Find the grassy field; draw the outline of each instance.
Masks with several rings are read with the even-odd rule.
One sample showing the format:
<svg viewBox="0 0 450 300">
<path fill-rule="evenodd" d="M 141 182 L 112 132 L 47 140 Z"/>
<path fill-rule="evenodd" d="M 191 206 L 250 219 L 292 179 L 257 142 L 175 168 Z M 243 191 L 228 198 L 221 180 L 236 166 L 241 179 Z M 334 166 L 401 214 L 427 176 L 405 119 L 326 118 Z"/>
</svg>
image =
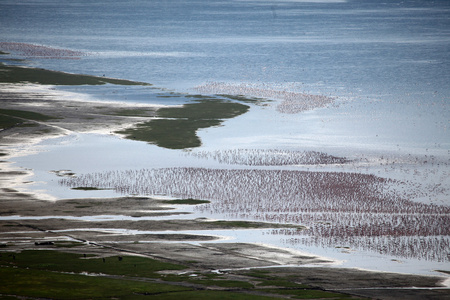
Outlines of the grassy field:
<svg viewBox="0 0 450 300">
<path fill-rule="evenodd" d="M 209 203 L 211 202 L 207 200 L 205 200 L 191 199 L 191 198 L 189 199 L 180 199 L 163 201 L 163 203 L 171 204 L 188 205 L 195 205 Z"/>
<path fill-rule="evenodd" d="M 0 64 L 0 82 L 7 83 L 31 83 L 47 85 L 101 85 L 109 83 L 119 85 L 146 85 L 150 86 L 151 84 L 126 80 L 78 74 L 73 74 L 55 71 L 36 68 L 30 68 Z"/>
<path fill-rule="evenodd" d="M 288 295 L 294 299 L 348 299 L 347 295 L 327 292 L 296 283 L 288 279 L 282 279 L 276 278 L 263 272 L 252 272 L 243 280 L 229 279 L 223 275 L 211 273 L 171 274 L 165 274 L 159 272 L 170 270 L 186 270 L 187 266 L 165 262 L 149 258 L 132 256 L 115 256 L 103 258 L 94 256 L 62 252 L 54 250 L 27 250 L 19 253 L 5 252 L 0 252 L 0 279 L 1 283 L 0 296 L 2 300 L 10 297 L 28 297 L 52 299 L 148 299 L 150 295 L 152 299 L 273 299 Z"/>
<path fill-rule="evenodd" d="M 33 121 L 46 121 L 51 120 L 56 118 L 49 116 L 34 112 L 20 110 L 0 109 L 0 129 L 2 129 L 20 125 L 24 126 L 26 122 L 30 120 Z"/>
<path fill-rule="evenodd" d="M 181 149 L 197 147 L 201 146 L 201 141 L 196 133 L 199 129 L 212 127 L 220 125 L 224 119 L 236 117 L 248 111 L 249 107 L 242 104 L 213 98 L 211 99 L 204 99 L 183 105 L 182 107 L 172 107 L 162 108 L 157 111 L 157 116 L 161 118 L 137 124 L 136 126 L 116 132 L 124 135 L 129 139 L 144 141 L 166 148 L 173 149 Z"/>
</svg>

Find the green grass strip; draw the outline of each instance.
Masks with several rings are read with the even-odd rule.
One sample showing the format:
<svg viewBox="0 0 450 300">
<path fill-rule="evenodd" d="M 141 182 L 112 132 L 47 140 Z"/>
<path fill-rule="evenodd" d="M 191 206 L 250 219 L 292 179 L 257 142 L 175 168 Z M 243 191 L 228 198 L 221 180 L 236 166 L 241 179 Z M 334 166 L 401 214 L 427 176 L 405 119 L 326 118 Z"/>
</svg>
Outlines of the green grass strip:
<svg viewBox="0 0 450 300">
<path fill-rule="evenodd" d="M 55 299 L 164 299 L 170 300 L 189 299 L 231 299 L 235 300 L 246 299 L 274 299 L 257 295 L 252 295 L 251 292 L 261 292 L 281 296 L 289 296 L 295 299 L 318 299 L 322 298 L 337 299 L 347 299 L 348 295 L 324 291 L 293 282 L 286 278 L 279 278 L 266 272 L 252 271 L 248 272 L 247 276 L 255 278 L 250 281 L 261 281 L 257 286 L 246 280 L 230 280 L 216 274 L 202 275 L 195 277 L 184 275 L 169 274 L 165 275 L 158 272 L 166 270 L 184 270 L 186 266 L 168 263 L 144 257 L 128 256 L 121 257 L 117 256 L 102 258 L 96 256 L 62 252 L 54 250 L 28 250 L 18 253 L 0 251 L 0 277 L 1 287 L 0 292 L 2 300 L 10 296 Z M 207 287 L 219 287 L 234 290 L 232 291 L 222 291 L 206 290 Z M 181 285 L 182 282 L 196 284 L 203 287 L 196 288 Z M 76 247 L 77 243 L 68 245 L 59 245 Z M 155 282 L 155 280 L 165 280 L 165 282 Z"/>
<path fill-rule="evenodd" d="M 164 203 L 171 204 L 188 205 L 194 205 L 210 203 L 210 201 L 206 200 L 202 200 L 194 199 L 188 198 L 190 199 L 182 199 L 170 200 L 164 201 Z"/>
<path fill-rule="evenodd" d="M 105 190 L 105 189 L 94 187 L 75 187 L 71 189 L 73 190 L 77 190 L 90 191 Z"/>
<path fill-rule="evenodd" d="M 233 102 L 224 101 L 212 98 L 213 99 L 202 100 L 198 100 L 193 103 L 186 104 L 181 107 L 168 107 L 159 109 L 157 113 L 158 117 L 173 118 L 180 118 L 197 120 L 201 119 L 208 120 L 233 118 L 248 111 L 249 107 L 245 105 Z"/>
<path fill-rule="evenodd" d="M 151 84 L 126 80 L 79 74 L 73 74 L 62 72 L 36 68 L 31 68 L 16 66 L 8 66 L 0 63 L 0 82 L 9 83 L 24 83 L 26 82 L 47 85 L 102 85 L 107 83 L 119 85 L 151 85 Z"/>
<path fill-rule="evenodd" d="M 347 299 L 352 297 L 349 295 L 342 294 L 313 289 L 268 289 L 267 292 L 272 293 L 284 295 L 288 295 L 296 299 Z"/>
<path fill-rule="evenodd" d="M 34 112 L 29 111 L 17 110 L 4 109 L 0 109 L 0 129 L 12 127 L 22 123 L 27 120 L 38 121 L 46 121 L 51 120 L 56 118 L 49 116 Z"/>
<path fill-rule="evenodd" d="M 159 261 L 148 258 L 133 256 L 122 257 L 122 260 L 117 257 L 107 257 L 104 262 L 102 258 L 83 257 L 83 255 L 71 253 L 58 252 L 50 250 L 28 250 L 14 255 L 16 259 L 11 259 L 11 257 L 4 254 L 0 257 L 0 263 L 8 263 L 7 265 L 38 270 L 43 270 L 61 272 L 70 272 L 79 273 L 83 272 L 108 274 L 113 275 L 121 275 L 153 278 L 161 276 L 155 272 L 166 270 L 184 270 L 184 266 Z"/>
<path fill-rule="evenodd" d="M 43 298 L 52 299 L 110 299 L 114 298 L 121 299 L 144 299 L 144 295 L 153 294 L 158 294 L 185 291 L 193 289 L 183 287 L 165 284 L 142 282 L 131 280 L 117 279 L 98 276 L 89 276 L 74 274 L 65 274 L 41 270 L 0 267 L 1 294 L 6 295 L 15 295 L 23 297 Z"/>
<path fill-rule="evenodd" d="M 212 127 L 220 125 L 223 121 L 223 119 L 232 118 L 242 114 L 248 111 L 249 107 L 242 104 L 231 102 L 227 102 L 216 99 L 210 100 L 203 100 L 192 103 L 186 104 L 180 107 L 163 108 L 157 111 L 157 116 L 165 119 L 157 119 L 138 124 L 134 127 L 116 132 L 122 134 L 129 139 L 148 142 L 164 148 L 175 149 L 179 149 L 192 148 L 201 146 L 201 139 L 195 134 L 199 129 Z"/>
<path fill-rule="evenodd" d="M 203 291 L 182 292 L 170 293 L 156 295 L 152 295 L 151 299 L 160 300 L 215 300 L 213 299 L 222 300 L 260 300 L 281 299 L 278 297 L 270 297 L 258 295 L 254 295 L 242 293 L 223 291 L 211 291 L 201 290 Z"/>
<path fill-rule="evenodd" d="M 12 127 L 17 125 L 23 122 L 23 120 L 16 118 L 8 116 L 0 115 L 0 129 L 3 129 Z"/>
<path fill-rule="evenodd" d="M 16 117 L 24 119 L 32 120 L 37 121 L 46 121 L 54 119 L 57 119 L 54 117 L 34 112 L 21 110 L 0 109 L 0 114 L 5 115 L 12 117 Z"/>
</svg>

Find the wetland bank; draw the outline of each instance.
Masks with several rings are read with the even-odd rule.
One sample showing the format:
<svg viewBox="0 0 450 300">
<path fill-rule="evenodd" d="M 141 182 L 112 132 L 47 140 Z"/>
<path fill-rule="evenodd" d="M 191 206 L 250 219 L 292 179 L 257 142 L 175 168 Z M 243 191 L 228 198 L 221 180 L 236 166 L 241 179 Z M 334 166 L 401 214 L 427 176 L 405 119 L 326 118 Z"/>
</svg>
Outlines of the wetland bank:
<svg viewBox="0 0 450 300">
<path fill-rule="evenodd" d="M 0 100 L 0 255 L 1 298 L 149 298 L 224 299 L 306 298 L 445 299 L 449 297 L 449 142 L 448 138 L 449 88 L 448 25 L 448 3 L 444 1 L 325 1 L 133 1 L 133 5 L 119 1 L 26 1 L 0 3 Z"/>
<path fill-rule="evenodd" d="M 2 294 L 65 298 L 64 281 L 69 280 L 86 287 L 71 296 L 81 298 L 96 294 L 135 298 L 160 295 L 214 298 L 228 296 L 261 299 L 265 297 L 375 297 L 387 299 L 406 296 L 420 298 L 445 296 L 448 290 L 441 288 L 446 273 L 424 276 L 377 272 L 340 268 L 337 260 L 302 251 L 300 245 L 330 247 L 349 254 L 357 249 L 376 252 L 386 249 L 382 254 L 403 259 L 446 261 L 445 252 L 448 246 L 445 231 L 448 214 L 447 206 L 415 203 L 404 199 L 415 189 L 396 189 L 401 182 L 368 174 L 351 172 L 344 169 L 362 162 L 311 150 L 243 149 L 207 151 L 180 150 L 198 140 L 198 123 L 214 125 L 247 112 L 249 106 L 240 102 L 228 102 L 231 97 L 174 95 L 178 98 L 194 99 L 193 104 L 170 106 L 60 100 L 63 94 L 37 86 L 22 84 L 5 86 L 2 96 L 2 148 L 3 162 L 1 204 L 3 275 L 6 279 L 14 266 L 34 271 L 14 273 L 23 281 L 34 280 L 38 288 L 27 287 L 22 293 L 12 281 Z M 127 141 L 104 135 L 118 134 L 136 140 L 140 139 L 139 129 L 150 130 L 164 117 L 176 124 L 178 118 L 195 124 L 182 134 L 167 136 L 175 127 L 164 125 L 165 134 L 145 135 L 146 141 L 131 141 L 127 148 L 127 157 L 132 157 L 144 149 L 165 148 L 154 158 L 133 160 L 115 154 L 102 161 L 107 151 L 114 152 L 108 143 L 96 150 L 91 147 L 106 138 L 115 140 L 112 145 Z M 134 268 L 143 268 L 147 264 L 160 264 L 160 269 L 142 274 Z M 119 281 L 125 286 L 107 292 L 94 286 L 114 284 Z M 50 272 L 74 272 L 71 278 L 54 280 Z M 162 159 L 172 161 L 157 169 L 143 169 L 142 165 L 157 165 Z M 77 146 L 89 132 L 95 132 L 89 145 Z M 52 295 L 47 294 L 46 289 L 60 284 L 64 287 Z M 61 269 L 57 256 L 73 262 Z M 198 108 L 194 114 L 183 112 L 205 104 L 205 112 Z M 81 258 L 93 262 L 79 267 L 76 261 Z M 116 170 L 98 172 L 113 163 Z M 115 270 L 122 261 L 128 262 L 120 271 Z M 137 284 L 136 277 L 145 279 L 146 285 Z M 137 142 L 144 148 L 129 150 Z M 59 188 L 64 196 L 53 198 Z M 230 105 L 222 114 L 217 108 Z M 120 156 L 123 163 L 109 161 Z M 141 165 L 140 169 L 128 169 L 134 164 Z M 38 267 L 46 261 L 49 267 Z"/>
</svg>

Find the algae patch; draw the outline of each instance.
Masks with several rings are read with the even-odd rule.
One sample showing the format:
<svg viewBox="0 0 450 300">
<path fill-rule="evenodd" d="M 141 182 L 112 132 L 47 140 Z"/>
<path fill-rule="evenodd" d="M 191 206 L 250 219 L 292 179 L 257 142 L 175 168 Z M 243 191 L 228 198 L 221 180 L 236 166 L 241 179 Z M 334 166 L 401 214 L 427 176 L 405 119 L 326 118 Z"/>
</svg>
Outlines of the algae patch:
<svg viewBox="0 0 450 300">
<path fill-rule="evenodd" d="M 192 103 L 185 104 L 181 107 L 170 107 L 159 109 L 157 112 L 158 119 L 154 119 L 147 122 L 140 123 L 133 127 L 123 130 L 115 132 L 124 135 L 126 138 L 136 140 L 148 142 L 164 148 L 175 149 L 179 149 L 192 148 L 201 146 L 201 140 L 196 134 L 199 129 L 218 126 L 222 123 L 224 119 L 234 118 L 248 111 L 249 107 L 242 104 L 213 98 L 198 100 Z"/>
<path fill-rule="evenodd" d="M 66 73 L 64 72 L 35 68 L 5 65 L 0 63 L 0 82 L 7 83 L 33 83 L 47 85 L 101 85 L 109 83 L 109 84 L 122 85 L 143 85 L 150 86 L 151 84 L 147 83 L 118 79 L 103 77 L 88 75 Z"/>
<path fill-rule="evenodd" d="M 41 121 L 45 122 L 53 119 L 57 119 L 57 118 L 35 112 L 28 111 L 22 110 L 0 109 L 0 129 L 10 128 L 18 125 L 25 126 L 33 126 L 33 124 L 25 124 L 25 122 L 30 121 Z"/>
</svg>

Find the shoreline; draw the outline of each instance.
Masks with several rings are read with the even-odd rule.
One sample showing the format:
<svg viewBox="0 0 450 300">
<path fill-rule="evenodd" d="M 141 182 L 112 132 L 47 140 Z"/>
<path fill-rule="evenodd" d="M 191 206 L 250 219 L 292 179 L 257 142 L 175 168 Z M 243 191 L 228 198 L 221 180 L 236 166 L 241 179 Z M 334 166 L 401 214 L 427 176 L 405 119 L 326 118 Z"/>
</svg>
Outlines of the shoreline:
<svg viewBox="0 0 450 300">
<path fill-rule="evenodd" d="M 144 229 L 157 232 L 164 230 L 172 230 L 176 231 L 238 228 L 293 228 L 286 224 L 273 224 L 262 222 L 250 222 L 239 223 L 235 221 L 175 220 L 134 221 L 86 222 L 72 221 L 61 219 L 29 220 L 0 220 L 2 243 L 9 253 L 33 249 L 50 249 L 80 253 L 90 253 L 102 256 L 119 255 L 128 253 L 137 254 L 189 265 L 192 270 L 219 270 L 231 277 L 242 274 L 244 268 L 263 268 L 273 276 L 281 277 L 294 275 L 303 282 L 330 291 L 343 292 L 366 297 L 392 298 L 392 288 L 402 292 L 408 291 L 413 298 L 435 293 L 433 288 L 441 288 L 441 284 L 449 278 L 445 276 L 423 276 L 360 270 L 320 267 L 320 265 L 328 262 L 319 257 L 299 255 L 279 248 L 253 244 L 235 243 L 214 243 L 213 239 L 207 243 L 191 244 L 191 239 L 203 239 L 198 236 L 182 234 L 150 235 L 137 235 L 136 239 L 106 232 L 108 228 L 125 229 Z M 107 115 L 118 107 L 111 105 L 102 111 L 103 115 L 97 114 L 98 119 L 91 120 L 89 124 L 84 123 L 83 119 L 92 108 L 84 102 L 75 102 L 52 100 L 50 107 L 45 106 L 48 100 L 42 99 L 29 99 L 21 94 L 10 95 L 6 98 L 15 98 L 5 109 L 31 109 L 35 112 L 47 114 L 51 111 L 56 118 L 67 114 L 63 120 L 55 119 L 56 127 L 43 122 L 36 122 L 37 126 L 27 127 L 14 127 L 0 132 L 1 146 L 10 148 L 10 150 L 0 150 L 4 161 L 1 165 L 8 164 L 8 151 L 26 143 L 64 135 L 64 129 L 74 132 L 86 132 L 101 127 L 113 132 L 119 126 L 128 126 L 143 121 L 145 117 Z M 163 211 L 171 215 L 164 200 L 147 197 L 88 198 L 51 201 L 39 199 L 34 194 L 25 194 L 11 187 L 11 178 L 24 175 L 22 170 L 2 171 L 0 177 L 0 215 L 23 215 L 36 216 L 36 212 L 44 216 L 56 216 L 62 212 L 67 215 L 96 215 L 100 212 L 105 215 L 105 209 L 113 214 L 142 215 L 158 214 Z M 36 247 L 35 243 L 65 241 L 85 241 L 85 245 L 73 248 L 56 248 L 52 246 Z M 274 267 L 271 256 L 285 256 L 284 263 Z M 224 272 L 226 266 L 236 266 L 235 270 Z M 293 264 L 297 267 L 284 268 L 285 264 Z M 319 265 L 314 267 L 301 266 L 312 263 Z M 87 232 L 86 226 L 97 230 Z M 202 261 L 193 262 L 201 255 Z M 55 105 L 59 108 L 56 115 L 54 109 Z M 64 233 L 70 228 L 69 234 Z M 309 277 L 317 278 L 311 281 Z M 77 113 L 72 112 L 75 107 Z M 415 287 L 422 286 L 422 290 Z M 105 235 L 110 237 L 105 240 Z"/>
</svg>

